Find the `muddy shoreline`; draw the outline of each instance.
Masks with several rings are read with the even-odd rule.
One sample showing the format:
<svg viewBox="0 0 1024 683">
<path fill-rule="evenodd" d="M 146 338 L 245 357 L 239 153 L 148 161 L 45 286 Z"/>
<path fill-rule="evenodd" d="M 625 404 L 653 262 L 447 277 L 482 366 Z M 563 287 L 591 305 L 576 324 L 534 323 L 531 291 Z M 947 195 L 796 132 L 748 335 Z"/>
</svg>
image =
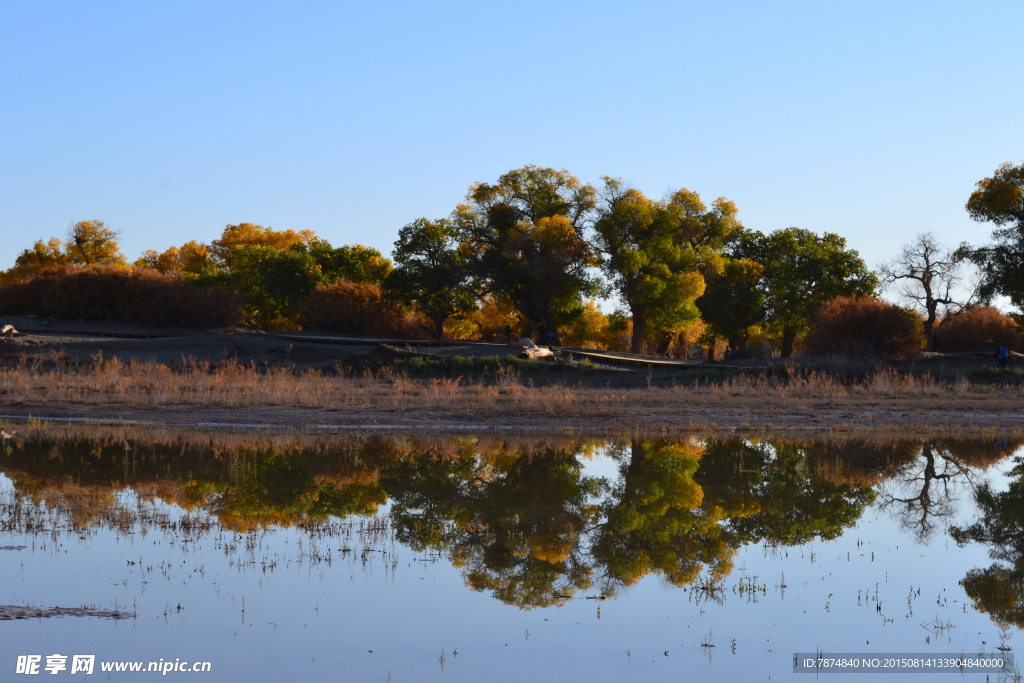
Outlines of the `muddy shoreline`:
<svg viewBox="0 0 1024 683">
<path fill-rule="evenodd" d="M 628 432 L 661 432 L 856 431 L 922 431 L 975 432 L 991 430 L 1024 430 L 1024 410 L 988 407 L 951 409 L 920 405 L 921 401 L 893 401 L 883 407 L 876 402 L 845 402 L 839 405 L 822 401 L 807 401 L 784 407 L 760 403 L 679 405 L 669 413 L 637 405 L 632 413 L 610 421 L 606 416 L 564 415 L 495 416 L 478 414 L 470 408 L 398 410 L 378 407 L 331 409 L 284 406 L 257 406 L 245 408 L 180 406 L 146 407 L 107 405 L 68 405 L 40 404 L 0 405 L 0 421 L 19 422 L 30 419 L 77 423 L 122 424 L 183 429 L 267 430 L 312 433 L 395 430 L 443 432 L 480 431 L 610 434 Z"/>
<path fill-rule="evenodd" d="M 0 621 L 49 618 L 69 616 L 82 617 L 94 617 L 117 620 L 136 618 L 136 612 L 87 608 L 65 608 L 61 607 L 43 608 L 15 605 L 0 605 Z"/>
</svg>

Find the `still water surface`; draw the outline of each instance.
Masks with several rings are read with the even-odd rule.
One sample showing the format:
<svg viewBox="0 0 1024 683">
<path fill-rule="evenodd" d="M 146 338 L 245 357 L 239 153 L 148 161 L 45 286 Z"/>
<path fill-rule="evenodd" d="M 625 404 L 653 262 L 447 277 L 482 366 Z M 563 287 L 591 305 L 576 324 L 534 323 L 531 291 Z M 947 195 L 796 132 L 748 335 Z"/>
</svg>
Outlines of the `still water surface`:
<svg viewBox="0 0 1024 683">
<path fill-rule="evenodd" d="M 377 436 L 340 438 L 233 434 L 57 434 L 40 427 L 4 443 L 0 461 L 0 605 L 118 610 L 135 613 L 129 620 L 68 616 L 0 621 L 0 680 L 12 680 L 18 654 L 97 654 L 97 660 L 210 661 L 210 674 L 168 673 L 169 677 L 225 681 L 564 681 L 804 680 L 791 672 L 793 652 L 1015 653 L 1024 616 L 1024 477 L 1012 439 L 749 440 L 712 438 L 595 440 Z M 155 680 L 157 673 L 97 673 L 84 679 Z M 874 674 L 841 679 L 900 680 L 906 677 Z M 962 680 L 986 681 L 986 674 L 967 673 Z"/>
</svg>

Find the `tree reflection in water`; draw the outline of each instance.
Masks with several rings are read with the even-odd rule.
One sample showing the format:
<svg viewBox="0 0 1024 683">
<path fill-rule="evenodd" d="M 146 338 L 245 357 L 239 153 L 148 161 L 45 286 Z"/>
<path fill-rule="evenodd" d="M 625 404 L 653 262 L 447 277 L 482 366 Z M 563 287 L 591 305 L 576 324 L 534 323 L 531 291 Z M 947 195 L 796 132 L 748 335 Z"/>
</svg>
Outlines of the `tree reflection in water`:
<svg viewBox="0 0 1024 683">
<path fill-rule="evenodd" d="M 609 454 L 619 462 L 619 478 L 613 483 L 585 475 L 575 447 L 525 450 L 507 446 L 471 457 L 444 459 L 429 453 L 405 456 L 382 470 L 381 483 L 393 500 L 392 517 L 400 539 L 417 550 L 431 549 L 446 552 L 473 589 L 491 591 L 499 600 L 525 608 L 552 605 L 597 583 L 604 596 L 653 574 L 678 587 L 694 583 L 703 573 L 712 584 L 731 573 L 733 557 L 743 545 L 765 540 L 778 545 L 798 545 L 816 538 L 831 539 L 855 522 L 875 497 L 870 486 L 831 482 L 808 462 L 804 449 L 797 445 L 754 444 L 740 440 L 718 441 L 637 439 L 609 447 Z"/>
<path fill-rule="evenodd" d="M 693 583 L 706 567 L 712 582 L 725 576 L 732 570 L 732 557 L 735 551 L 734 535 L 722 525 L 730 513 L 741 512 L 739 508 L 712 497 L 706 498 L 704 489 L 694 478 L 700 468 L 705 447 L 698 441 L 672 442 L 636 439 L 627 447 L 622 445 L 612 451 L 621 464 L 619 481 L 603 504 L 603 519 L 597 527 L 589 554 L 592 562 L 602 569 L 605 592 L 612 592 L 617 585 L 632 585 L 648 574 L 656 573 L 677 587 Z"/>
<path fill-rule="evenodd" d="M 605 483 L 598 478 L 585 476 L 575 447 L 544 447 L 534 450 L 512 444 L 500 444 L 476 454 L 444 458 L 430 451 L 409 453 L 382 469 L 381 482 L 393 500 L 392 517 L 399 539 L 416 550 L 433 549 L 446 552 L 455 566 L 462 568 L 467 584 L 475 590 L 489 590 L 501 601 L 527 608 L 551 605 L 591 585 L 592 568 L 581 548 L 581 536 L 596 519 L 600 509 L 592 501 L 601 495 Z"/>
<path fill-rule="evenodd" d="M 1015 444 L 944 440 L 870 440 L 826 441 L 634 438 L 610 443 L 567 439 L 503 440 L 385 436 L 364 438 L 212 436 L 160 440 L 117 436 L 52 438 L 43 430 L 6 448 L 0 459 L 0 471 L 14 481 L 17 500 L 62 507 L 70 524 L 86 527 L 97 523 L 128 487 L 145 500 L 161 500 L 207 516 L 236 532 L 352 516 L 373 516 L 388 502 L 387 518 L 397 539 L 414 550 L 436 552 L 461 570 L 467 586 L 524 609 L 554 605 L 588 590 L 608 596 L 653 574 L 673 586 L 716 585 L 732 572 L 734 556 L 747 544 L 780 548 L 839 537 L 876 500 L 921 540 L 927 538 L 954 513 L 958 483 L 977 485 L 976 471 L 1000 460 Z M 952 531 L 960 543 L 972 540 L 993 544 L 1003 565 L 972 572 L 964 583 L 978 607 L 1012 623 L 1021 623 L 1024 492 L 1024 465 L 1018 465 L 1010 492 L 998 495 L 982 485 L 975 493 L 984 515 L 973 526 Z M 618 466 L 611 480 L 592 475 L 585 463 L 600 449 Z M 4 522 L 12 530 L 18 525 L 12 512 Z"/>
<path fill-rule="evenodd" d="M 957 511 L 960 492 L 964 490 L 974 491 L 979 483 L 979 473 L 1007 456 L 1007 450 L 994 442 L 939 439 L 912 445 L 907 441 L 908 450 L 912 448 L 917 451 L 916 457 L 908 459 L 897 466 L 893 475 L 880 486 L 880 507 L 893 512 L 903 529 L 914 536 L 921 543 L 928 541 L 937 530 L 945 529 Z"/>
<path fill-rule="evenodd" d="M 1024 458 L 1017 457 L 1015 466 L 1008 475 L 1013 479 L 1005 492 L 997 492 L 988 484 L 981 484 L 975 492 L 975 500 L 979 509 L 977 521 L 967 526 L 951 528 L 950 533 L 961 547 L 972 541 L 989 545 L 989 555 L 995 562 L 987 568 L 971 569 L 961 583 L 977 609 L 990 615 L 994 622 L 1003 627 L 1014 626 L 1024 628 Z"/>
</svg>

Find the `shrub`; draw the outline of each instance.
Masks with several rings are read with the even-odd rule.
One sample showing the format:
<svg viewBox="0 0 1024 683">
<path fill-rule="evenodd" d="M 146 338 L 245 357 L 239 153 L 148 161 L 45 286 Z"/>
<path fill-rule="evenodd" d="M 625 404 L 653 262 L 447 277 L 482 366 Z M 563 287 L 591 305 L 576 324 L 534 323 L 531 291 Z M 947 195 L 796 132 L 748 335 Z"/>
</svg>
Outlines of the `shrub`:
<svg viewBox="0 0 1024 683">
<path fill-rule="evenodd" d="M 402 338 L 407 339 L 423 339 L 429 337 L 430 322 L 425 319 L 407 311 L 384 299 L 380 287 L 368 283 L 362 284 L 339 278 L 333 284 L 317 286 L 311 296 L 297 308 L 305 326 L 345 334 Z"/>
<path fill-rule="evenodd" d="M 136 269 L 107 265 L 84 266 L 59 266 L 46 270 L 31 280 L 0 288 L 0 315 L 35 315 L 66 319 L 128 322 L 160 326 L 217 327 L 238 323 L 239 309 L 236 297 L 227 288 L 204 288 L 186 280 L 147 269 Z"/>
<path fill-rule="evenodd" d="M 804 347 L 808 353 L 815 354 L 835 353 L 854 356 L 883 357 L 898 360 L 911 360 L 919 354 L 924 342 L 920 317 L 916 313 L 873 297 L 852 298 L 838 297 L 821 306 L 815 314 L 811 330 L 804 341 Z"/>
<path fill-rule="evenodd" d="M 1024 351 L 1024 341 L 1016 321 L 991 307 L 978 307 L 945 317 L 935 331 L 940 351 L 965 351 L 978 350 L 991 351 L 993 347 L 1004 345 L 1015 351 Z"/>
</svg>

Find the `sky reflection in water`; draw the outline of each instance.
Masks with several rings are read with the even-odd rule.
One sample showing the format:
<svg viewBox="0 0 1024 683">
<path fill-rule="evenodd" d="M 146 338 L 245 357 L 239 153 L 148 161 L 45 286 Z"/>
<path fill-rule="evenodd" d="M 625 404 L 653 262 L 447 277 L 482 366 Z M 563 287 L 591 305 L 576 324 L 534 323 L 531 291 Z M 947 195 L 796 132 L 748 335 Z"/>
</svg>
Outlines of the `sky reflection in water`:
<svg viewBox="0 0 1024 683">
<path fill-rule="evenodd" d="M 794 651 L 975 653 L 1018 644 L 1012 636 L 1023 623 L 1024 491 L 1012 441 L 627 439 L 619 442 L 555 439 L 264 436 L 259 435 L 59 433 L 40 427 L 4 445 L 0 457 L 0 546 L 27 546 L 0 551 L 0 604 L 135 610 L 134 621 L 68 617 L 0 622 L 0 671 L 13 672 L 16 654 L 93 653 L 101 660 L 209 659 L 216 681 L 293 680 L 419 681 L 440 680 L 788 680 Z"/>
</svg>

